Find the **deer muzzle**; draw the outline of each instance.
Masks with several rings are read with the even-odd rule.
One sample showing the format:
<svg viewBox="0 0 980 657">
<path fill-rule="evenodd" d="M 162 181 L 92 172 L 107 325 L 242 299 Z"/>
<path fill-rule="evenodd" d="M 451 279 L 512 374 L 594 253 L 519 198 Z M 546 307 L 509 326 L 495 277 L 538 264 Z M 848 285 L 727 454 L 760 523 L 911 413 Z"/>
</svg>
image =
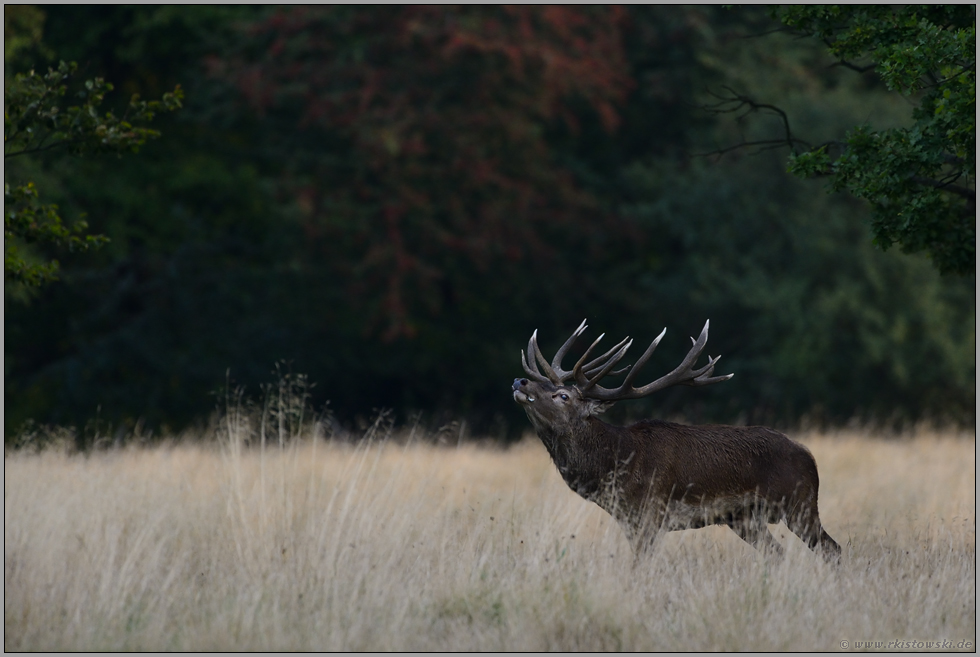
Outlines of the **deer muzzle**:
<svg viewBox="0 0 980 657">
<path fill-rule="evenodd" d="M 529 383 L 528 379 L 515 378 L 512 386 L 513 390 L 513 395 L 516 402 L 522 404 L 534 401 L 534 397 L 528 394 L 528 392 L 525 388 Z"/>
</svg>

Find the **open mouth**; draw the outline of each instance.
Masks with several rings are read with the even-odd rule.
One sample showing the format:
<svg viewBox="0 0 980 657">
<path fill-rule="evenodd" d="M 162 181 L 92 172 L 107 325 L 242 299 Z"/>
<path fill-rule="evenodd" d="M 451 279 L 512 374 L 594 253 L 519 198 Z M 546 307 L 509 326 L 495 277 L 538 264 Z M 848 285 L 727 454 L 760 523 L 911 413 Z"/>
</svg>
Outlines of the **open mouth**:
<svg viewBox="0 0 980 657">
<path fill-rule="evenodd" d="M 514 400 L 518 403 L 522 404 L 534 402 L 535 398 L 526 394 L 526 393 L 520 390 L 515 390 L 513 394 Z"/>
</svg>

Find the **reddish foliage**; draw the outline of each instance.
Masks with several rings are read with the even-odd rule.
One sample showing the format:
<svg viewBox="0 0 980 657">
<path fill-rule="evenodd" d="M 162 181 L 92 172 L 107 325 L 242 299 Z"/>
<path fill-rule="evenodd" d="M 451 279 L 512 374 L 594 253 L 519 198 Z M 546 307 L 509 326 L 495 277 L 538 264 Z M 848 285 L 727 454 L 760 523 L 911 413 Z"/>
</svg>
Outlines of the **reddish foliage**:
<svg viewBox="0 0 980 657">
<path fill-rule="evenodd" d="M 586 107 L 591 109 L 608 132 L 617 129 L 617 109 L 631 87 L 620 35 L 624 17 L 621 9 L 555 6 L 485 7 L 476 6 L 346 7 L 286 7 L 250 29 L 249 41 L 265 44 L 263 53 L 229 63 L 238 85 L 253 107 L 263 113 L 289 110 L 302 127 L 331 137 L 345 163 L 307 172 L 319 191 L 314 201 L 304 189 L 303 204 L 313 208 L 307 220 L 325 225 L 330 254 L 362 292 L 385 287 L 374 316 L 387 321 L 386 338 L 413 334 L 417 313 L 439 306 L 433 283 L 452 274 L 460 259 L 483 272 L 497 260 L 548 259 L 552 254 L 545 232 L 587 230 L 595 215 L 594 201 L 577 186 L 571 174 L 556 164 L 545 134 L 558 121 L 574 132 Z"/>
</svg>

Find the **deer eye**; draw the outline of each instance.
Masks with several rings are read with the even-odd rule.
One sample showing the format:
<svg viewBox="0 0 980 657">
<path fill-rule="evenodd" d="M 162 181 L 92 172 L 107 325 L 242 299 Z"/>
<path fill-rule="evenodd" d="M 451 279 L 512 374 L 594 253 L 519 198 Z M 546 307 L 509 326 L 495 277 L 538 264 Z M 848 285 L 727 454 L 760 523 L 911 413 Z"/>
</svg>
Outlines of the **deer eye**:
<svg viewBox="0 0 980 657">
<path fill-rule="evenodd" d="M 569 398 L 567 394 L 563 393 L 559 395 L 563 401 L 568 401 Z"/>
</svg>

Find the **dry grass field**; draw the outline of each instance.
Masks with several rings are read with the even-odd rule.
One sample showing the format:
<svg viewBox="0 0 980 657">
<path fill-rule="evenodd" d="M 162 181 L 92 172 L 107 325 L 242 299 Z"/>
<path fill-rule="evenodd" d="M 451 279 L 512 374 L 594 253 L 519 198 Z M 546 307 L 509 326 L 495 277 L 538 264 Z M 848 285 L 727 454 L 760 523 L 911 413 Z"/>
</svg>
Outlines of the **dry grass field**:
<svg viewBox="0 0 980 657">
<path fill-rule="evenodd" d="M 285 448 L 243 448 L 232 426 L 221 441 L 75 455 L 56 449 L 5 455 L 4 646 L 6 651 L 123 650 L 842 650 L 865 649 L 859 642 L 923 642 L 897 646 L 927 650 L 934 641 L 972 651 L 976 641 L 975 437 L 927 434 L 891 441 L 858 434 L 793 436 L 811 447 L 821 473 L 820 507 L 825 528 L 845 547 L 841 566 L 827 565 L 780 525 L 774 528 L 788 552 L 782 561 L 768 561 L 723 527 L 670 533 L 655 553 L 636 567 L 620 529 L 605 513 L 568 490 L 536 439 L 504 451 L 470 445 L 439 447 L 393 439 L 354 446 L 302 437 Z"/>
</svg>

